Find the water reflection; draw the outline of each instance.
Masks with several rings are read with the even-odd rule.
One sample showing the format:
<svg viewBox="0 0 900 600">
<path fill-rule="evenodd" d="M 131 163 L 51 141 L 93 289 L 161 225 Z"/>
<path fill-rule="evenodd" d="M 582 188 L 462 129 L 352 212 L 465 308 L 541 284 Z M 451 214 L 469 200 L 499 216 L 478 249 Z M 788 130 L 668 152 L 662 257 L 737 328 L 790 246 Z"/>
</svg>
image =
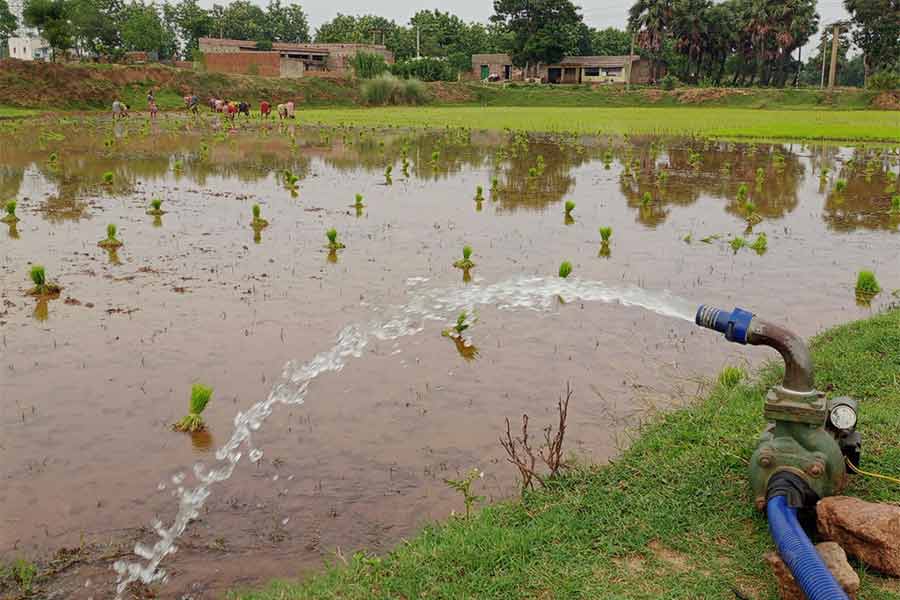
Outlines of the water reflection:
<svg viewBox="0 0 900 600">
<path fill-rule="evenodd" d="M 234 132 L 224 132 L 216 118 L 206 115 L 195 120 L 169 117 L 151 125 L 142 120 L 125 120 L 114 124 L 94 118 L 33 122 L 40 135 L 26 135 L 26 128 L 7 130 L 0 152 L 0 197 L 21 197 L 24 184 L 32 176 L 46 193 L 37 200 L 36 210 L 48 221 L 77 220 L 90 216 L 92 199 L 134 194 L 137 182 L 187 182 L 204 187 L 212 177 L 254 184 L 273 178 L 295 198 L 299 183 L 312 175 L 314 161 L 346 174 L 363 172 L 383 182 L 387 170 L 401 164 L 404 178 L 431 181 L 450 179 L 467 170 L 486 173 L 482 185 L 490 183 L 490 200 L 497 214 L 544 209 L 561 202 L 575 188 L 578 170 L 588 165 L 596 169 L 590 177 L 617 177 L 618 189 L 638 222 L 652 229 L 667 221 L 677 208 L 690 206 L 702 198 L 717 199 L 727 213 L 748 220 L 748 204 L 760 219 L 779 219 L 796 210 L 801 193 L 819 192 L 823 196 L 822 218 L 834 231 L 896 230 L 898 218 L 890 212 L 891 195 L 897 192 L 897 150 L 874 147 L 846 148 L 823 144 L 730 143 L 699 139 L 634 136 L 623 138 L 471 131 L 460 127 L 434 131 L 281 125 L 241 123 Z M 835 181 L 846 181 L 846 189 L 836 195 Z M 101 185 L 106 172 L 112 173 L 113 185 Z M 747 186 L 747 197 L 738 197 L 741 185 Z M 476 200 L 475 211 L 483 211 L 483 202 Z M 569 226 L 575 221 L 569 216 L 563 222 Z"/>
</svg>

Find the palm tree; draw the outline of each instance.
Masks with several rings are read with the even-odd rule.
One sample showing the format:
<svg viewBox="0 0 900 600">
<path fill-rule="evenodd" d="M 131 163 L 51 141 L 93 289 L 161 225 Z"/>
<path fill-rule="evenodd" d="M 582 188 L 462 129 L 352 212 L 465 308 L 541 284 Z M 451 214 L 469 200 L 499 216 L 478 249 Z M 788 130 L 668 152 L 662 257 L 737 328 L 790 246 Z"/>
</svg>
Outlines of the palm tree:
<svg viewBox="0 0 900 600">
<path fill-rule="evenodd" d="M 662 62 L 662 52 L 665 41 L 672 33 L 673 8 L 673 0 L 637 0 L 629 11 L 629 30 L 637 33 L 637 41 L 640 47 L 648 51 L 652 59 L 652 79 L 658 79 Z"/>
</svg>

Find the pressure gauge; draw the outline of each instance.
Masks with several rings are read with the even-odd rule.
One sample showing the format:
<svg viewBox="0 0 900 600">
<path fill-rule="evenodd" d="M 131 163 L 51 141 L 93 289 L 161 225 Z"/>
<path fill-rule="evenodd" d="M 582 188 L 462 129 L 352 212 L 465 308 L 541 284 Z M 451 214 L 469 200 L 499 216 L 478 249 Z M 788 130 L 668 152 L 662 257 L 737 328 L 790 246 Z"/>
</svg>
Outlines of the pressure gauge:
<svg viewBox="0 0 900 600">
<path fill-rule="evenodd" d="M 834 427 L 839 430 L 849 430 L 854 428 L 857 422 L 857 414 L 853 407 L 847 404 L 838 404 L 832 408 L 829 414 L 829 420 Z"/>
</svg>

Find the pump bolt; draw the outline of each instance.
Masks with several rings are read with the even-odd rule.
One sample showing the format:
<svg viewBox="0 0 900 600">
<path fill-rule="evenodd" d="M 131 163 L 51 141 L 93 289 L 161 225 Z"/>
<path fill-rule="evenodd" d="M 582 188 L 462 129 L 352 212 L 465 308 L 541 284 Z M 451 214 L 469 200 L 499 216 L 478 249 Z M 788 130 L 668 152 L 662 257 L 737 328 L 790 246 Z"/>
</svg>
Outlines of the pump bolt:
<svg viewBox="0 0 900 600">
<path fill-rule="evenodd" d="M 813 477 L 817 477 L 821 476 L 824 472 L 824 465 L 820 462 L 816 462 L 808 467 L 806 470 L 807 474 Z"/>
<path fill-rule="evenodd" d="M 758 460 L 760 465 L 765 468 L 771 467 L 773 463 L 773 456 L 766 454 L 760 456 Z"/>
</svg>

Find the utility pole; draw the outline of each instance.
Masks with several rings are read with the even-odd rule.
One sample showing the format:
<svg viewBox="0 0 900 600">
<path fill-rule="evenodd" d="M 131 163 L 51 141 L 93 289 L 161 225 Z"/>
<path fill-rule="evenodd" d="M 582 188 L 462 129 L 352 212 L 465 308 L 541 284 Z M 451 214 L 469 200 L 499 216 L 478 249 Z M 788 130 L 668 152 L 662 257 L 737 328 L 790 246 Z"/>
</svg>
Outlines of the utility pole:
<svg viewBox="0 0 900 600">
<path fill-rule="evenodd" d="M 825 84 L 825 66 L 826 62 L 825 58 L 826 42 L 826 38 L 825 33 L 823 30 L 822 38 L 822 42 L 820 52 L 820 57 L 822 65 L 821 68 L 821 75 L 820 88 L 824 88 Z"/>
<path fill-rule="evenodd" d="M 832 38 L 832 47 L 828 89 L 833 89 L 835 85 L 836 81 L 838 50 L 840 31 L 840 23 L 835 23 L 833 27 Z"/>
<path fill-rule="evenodd" d="M 418 25 L 416 27 L 416 58 L 419 59 L 420 57 L 420 29 Z"/>
<path fill-rule="evenodd" d="M 630 92 L 630 86 L 632 74 L 632 67 L 634 51 L 635 39 L 635 34 L 632 32 L 631 41 L 629 55 L 628 59 L 627 68 L 626 90 Z"/>
</svg>

